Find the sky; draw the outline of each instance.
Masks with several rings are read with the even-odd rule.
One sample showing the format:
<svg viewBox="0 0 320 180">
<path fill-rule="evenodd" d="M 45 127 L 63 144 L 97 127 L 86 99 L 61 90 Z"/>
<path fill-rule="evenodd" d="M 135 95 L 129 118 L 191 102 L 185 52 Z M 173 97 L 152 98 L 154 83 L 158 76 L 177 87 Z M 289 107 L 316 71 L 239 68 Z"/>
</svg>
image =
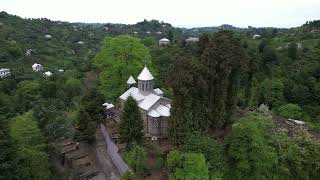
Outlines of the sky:
<svg viewBox="0 0 320 180">
<path fill-rule="evenodd" d="M 230 24 L 239 27 L 245 27 L 249 26 L 260 27 L 296 27 L 305 23 L 306 21 L 320 19 L 320 0 L 0 0 L 0 11 L 6 11 L 7 13 L 17 15 L 24 18 L 47 18 L 53 20 L 57 20 L 73 22 L 100 23 L 116 23 L 133 24 L 144 20 L 145 19 L 150 20 L 154 19 L 166 22 L 178 27 L 193 27 L 216 26 L 223 24 Z"/>
</svg>

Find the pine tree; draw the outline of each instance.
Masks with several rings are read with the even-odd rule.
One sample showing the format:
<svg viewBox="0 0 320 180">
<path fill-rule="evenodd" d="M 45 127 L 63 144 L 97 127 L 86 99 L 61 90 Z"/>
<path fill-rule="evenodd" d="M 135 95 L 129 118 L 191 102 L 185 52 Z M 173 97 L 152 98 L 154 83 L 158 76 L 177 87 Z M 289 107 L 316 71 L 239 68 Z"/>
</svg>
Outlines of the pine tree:
<svg viewBox="0 0 320 180">
<path fill-rule="evenodd" d="M 136 101 L 130 96 L 125 103 L 121 117 L 120 124 L 120 140 L 122 143 L 126 143 L 127 147 L 131 147 L 133 143 L 136 143 L 140 145 L 143 143 L 143 120 L 138 106 Z"/>
</svg>

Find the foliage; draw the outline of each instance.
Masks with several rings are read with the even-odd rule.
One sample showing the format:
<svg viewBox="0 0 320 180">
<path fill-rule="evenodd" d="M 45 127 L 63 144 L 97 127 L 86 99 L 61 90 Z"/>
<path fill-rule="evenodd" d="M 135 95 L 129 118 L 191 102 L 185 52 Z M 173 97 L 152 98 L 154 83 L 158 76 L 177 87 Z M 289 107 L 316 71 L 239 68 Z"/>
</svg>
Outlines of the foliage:
<svg viewBox="0 0 320 180">
<path fill-rule="evenodd" d="M 320 164 L 319 157 L 320 143 L 309 138 L 305 136 L 298 136 L 293 138 L 289 138 L 289 137 L 283 134 L 279 134 L 273 138 L 274 142 L 274 146 L 276 149 L 279 160 L 278 170 L 279 170 L 280 177 L 287 179 L 312 179 L 320 175 Z"/>
<path fill-rule="evenodd" d="M 294 104 L 290 104 L 292 103 L 288 104 L 287 104 L 280 107 L 279 108 L 277 111 L 279 115 L 280 116 L 286 118 L 297 119 L 301 119 L 303 115 L 303 111 L 302 110 L 298 105 Z"/>
<path fill-rule="evenodd" d="M 20 110 L 19 112 L 27 111 L 28 110 L 32 108 L 33 104 L 33 102 L 40 98 L 40 86 L 38 82 L 36 81 L 22 81 L 22 82 L 18 84 L 17 93 L 17 99 L 19 103 Z"/>
<path fill-rule="evenodd" d="M 274 148 L 271 146 L 269 141 L 270 137 L 270 132 L 269 134 L 271 122 L 267 119 L 259 115 L 255 114 L 251 114 L 247 116 L 242 118 L 241 118 L 233 125 L 233 129 L 230 136 L 228 140 L 229 147 L 228 154 L 229 158 L 228 162 L 229 166 L 229 172 L 225 174 L 227 175 L 227 179 L 235 179 L 233 178 L 242 179 L 270 179 L 274 178 L 274 168 L 277 163 L 277 156 Z"/>
<path fill-rule="evenodd" d="M 8 125 L 8 121 L 4 115 L 6 113 L 2 111 L 2 108 L 0 108 L 0 159 L 0 180 L 11 179 L 17 179 L 16 174 L 17 172 L 16 167 L 17 163 L 14 156 L 15 152 L 15 148 L 14 143 L 11 137 L 10 132 Z M 2 102 L 3 98 L 0 98 L 0 107 L 4 107 Z"/>
<path fill-rule="evenodd" d="M 275 79 L 265 79 L 261 84 L 258 91 L 257 95 L 258 97 L 257 98 L 260 104 L 264 103 L 265 104 L 272 108 L 276 108 L 280 106 L 284 101 L 284 86 L 281 80 L 279 79 L 273 78 Z"/>
<path fill-rule="evenodd" d="M 218 144 L 215 140 L 211 138 L 196 132 L 189 136 L 188 137 L 185 143 L 181 148 L 181 151 L 186 152 L 201 153 L 204 155 L 208 165 L 209 175 L 210 175 L 210 179 L 222 179 L 224 175 L 226 168 L 226 164 L 223 154 L 224 156 L 224 150 L 222 146 L 223 145 Z"/>
<path fill-rule="evenodd" d="M 102 95 L 95 89 L 88 89 L 86 93 L 83 97 L 80 103 L 79 118 L 78 124 L 77 124 L 79 132 L 78 133 L 80 134 L 76 134 L 76 137 L 89 143 L 93 143 L 95 140 L 96 124 L 100 122 L 102 118 L 102 115 L 103 109 L 102 105 L 104 102 Z"/>
<path fill-rule="evenodd" d="M 128 171 L 124 173 L 125 174 L 121 176 L 120 180 L 135 180 L 135 178 L 134 174 L 129 171 Z"/>
<path fill-rule="evenodd" d="M 296 59 L 297 57 L 297 50 L 298 52 L 297 44 L 295 43 L 290 43 L 288 46 L 288 57 L 293 58 L 291 59 Z"/>
<path fill-rule="evenodd" d="M 32 112 L 28 112 L 24 114 L 16 117 L 10 128 L 10 133 L 14 141 L 17 146 L 16 158 L 18 159 L 18 165 L 19 169 L 18 173 L 19 179 L 33 179 L 37 180 L 48 179 L 50 175 L 48 157 L 45 151 L 44 137 L 42 135 L 40 130 L 37 126 L 36 122 L 34 120 Z"/>
<path fill-rule="evenodd" d="M 181 179 L 190 180 L 208 180 L 209 178 L 208 165 L 207 167 L 206 161 L 202 153 L 181 153 L 178 151 L 172 151 L 168 154 L 167 158 L 167 162 L 168 168 L 170 172 L 170 179 L 175 180 Z"/>
<path fill-rule="evenodd" d="M 123 111 L 120 118 L 120 140 L 121 142 L 126 143 L 127 147 L 131 147 L 133 143 L 136 143 L 140 145 L 143 143 L 143 120 L 138 106 L 136 101 L 132 98 L 134 97 L 129 96 L 124 105 Z"/>
<path fill-rule="evenodd" d="M 100 72 L 99 77 L 101 85 L 100 85 L 99 89 L 104 96 L 108 99 L 114 100 L 119 97 L 120 93 L 124 91 L 126 87 L 126 82 L 130 75 L 137 76 L 138 74 L 146 64 L 150 65 L 150 55 L 148 49 L 141 43 L 139 39 L 127 35 L 123 35 L 112 38 L 107 38 L 104 40 L 104 44 L 101 48 L 100 52 L 96 56 L 94 60 L 95 65 L 99 68 Z"/>
<path fill-rule="evenodd" d="M 138 144 L 133 143 L 132 147 L 125 155 L 125 159 L 128 164 L 132 169 L 135 173 L 135 174 L 140 175 L 144 172 L 145 166 L 146 156 L 143 147 L 138 145 Z"/>
</svg>

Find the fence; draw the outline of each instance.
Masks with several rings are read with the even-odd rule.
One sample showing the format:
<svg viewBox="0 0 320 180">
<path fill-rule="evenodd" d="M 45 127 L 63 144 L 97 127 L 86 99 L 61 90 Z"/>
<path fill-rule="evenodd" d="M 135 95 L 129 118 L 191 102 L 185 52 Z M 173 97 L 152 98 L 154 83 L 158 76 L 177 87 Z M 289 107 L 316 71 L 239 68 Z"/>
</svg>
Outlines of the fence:
<svg viewBox="0 0 320 180">
<path fill-rule="evenodd" d="M 115 143 L 114 143 L 110 137 L 108 132 L 107 131 L 106 127 L 102 124 L 101 125 L 101 131 L 106 142 L 107 146 L 107 151 L 113 162 L 117 168 L 120 174 L 121 175 L 122 175 L 128 170 L 128 166 L 121 157 L 118 152 L 118 148 Z"/>
</svg>

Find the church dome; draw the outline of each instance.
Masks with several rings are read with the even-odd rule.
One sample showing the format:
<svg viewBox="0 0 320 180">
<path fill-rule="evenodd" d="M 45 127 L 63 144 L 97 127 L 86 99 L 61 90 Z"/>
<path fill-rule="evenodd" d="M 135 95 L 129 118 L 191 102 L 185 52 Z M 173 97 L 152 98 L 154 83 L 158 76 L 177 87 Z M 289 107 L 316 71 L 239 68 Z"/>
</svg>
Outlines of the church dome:
<svg viewBox="0 0 320 180">
<path fill-rule="evenodd" d="M 154 78 L 146 66 L 145 66 L 141 73 L 139 74 L 138 79 L 138 80 L 145 81 L 153 80 Z"/>
</svg>

